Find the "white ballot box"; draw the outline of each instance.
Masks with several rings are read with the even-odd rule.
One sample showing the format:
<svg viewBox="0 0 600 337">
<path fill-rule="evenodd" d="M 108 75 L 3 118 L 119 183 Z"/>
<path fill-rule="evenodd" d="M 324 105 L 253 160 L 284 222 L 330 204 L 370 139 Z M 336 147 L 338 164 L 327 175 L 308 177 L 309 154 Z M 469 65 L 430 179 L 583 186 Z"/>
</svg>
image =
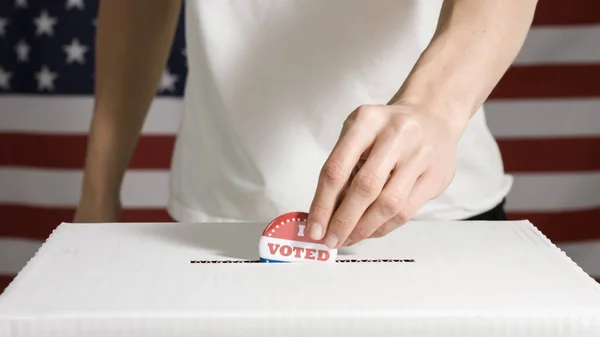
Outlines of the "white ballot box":
<svg viewBox="0 0 600 337">
<path fill-rule="evenodd" d="M 600 286 L 527 221 L 487 222 L 451 222 L 410 222 L 383 238 L 367 240 L 353 247 L 340 249 L 334 263 L 258 263 L 258 242 L 266 223 L 153 223 L 61 224 L 53 233 L 0 297 L 0 337 L 144 337 L 171 336 L 184 337 L 267 336 L 305 337 L 309 336 L 432 337 L 600 337 Z"/>
</svg>

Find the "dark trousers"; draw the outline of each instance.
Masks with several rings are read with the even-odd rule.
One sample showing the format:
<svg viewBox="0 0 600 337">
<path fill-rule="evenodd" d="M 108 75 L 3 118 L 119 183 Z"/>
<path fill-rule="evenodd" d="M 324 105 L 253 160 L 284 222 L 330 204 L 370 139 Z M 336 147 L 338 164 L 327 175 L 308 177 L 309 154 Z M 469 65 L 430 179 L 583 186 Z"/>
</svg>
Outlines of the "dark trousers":
<svg viewBox="0 0 600 337">
<path fill-rule="evenodd" d="M 507 217 L 504 208 L 505 200 L 502 201 L 502 202 L 490 210 L 470 218 L 464 220 L 479 220 L 498 221 L 507 220 Z"/>
</svg>

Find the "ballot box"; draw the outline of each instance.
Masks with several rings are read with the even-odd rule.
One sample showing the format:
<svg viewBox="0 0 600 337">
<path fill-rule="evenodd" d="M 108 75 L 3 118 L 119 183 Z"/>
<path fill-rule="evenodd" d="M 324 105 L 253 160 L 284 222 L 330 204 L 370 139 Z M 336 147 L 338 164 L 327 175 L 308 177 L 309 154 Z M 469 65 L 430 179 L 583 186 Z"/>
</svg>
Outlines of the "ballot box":
<svg viewBox="0 0 600 337">
<path fill-rule="evenodd" d="M 429 337 L 600 337 L 600 286 L 528 221 L 484 222 L 424 222 L 414 221 L 401 227 L 384 238 L 370 239 L 348 248 L 339 248 L 335 261 L 323 263 L 261 263 L 258 254 L 258 242 L 266 223 L 152 223 L 60 224 L 0 297 L 0 337 L 139 337 L 176 336 L 180 337 L 271 336 L 304 337 L 308 336 Z"/>
</svg>

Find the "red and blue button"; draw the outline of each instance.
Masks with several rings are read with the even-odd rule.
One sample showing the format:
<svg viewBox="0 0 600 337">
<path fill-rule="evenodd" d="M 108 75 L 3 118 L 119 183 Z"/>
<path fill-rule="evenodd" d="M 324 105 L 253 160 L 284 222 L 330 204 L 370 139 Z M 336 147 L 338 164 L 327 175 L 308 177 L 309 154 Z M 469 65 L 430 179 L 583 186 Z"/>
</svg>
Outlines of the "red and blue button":
<svg viewBox="0 0 600 337">
<path fill-rule="evenodd" d="M 306 229 L 306 225 L 308 214 L 304 212 L 291 212 L 282 215 L 273 220 L 265 229 L 259 241 L 259 254 L 261 262 L 270 263 L 311 262 L 335 262 L 337 255 L 337 249 L 329 249 L 323 242 L 323 240 L 317 241 L 310 238 Z"/>
</svg>

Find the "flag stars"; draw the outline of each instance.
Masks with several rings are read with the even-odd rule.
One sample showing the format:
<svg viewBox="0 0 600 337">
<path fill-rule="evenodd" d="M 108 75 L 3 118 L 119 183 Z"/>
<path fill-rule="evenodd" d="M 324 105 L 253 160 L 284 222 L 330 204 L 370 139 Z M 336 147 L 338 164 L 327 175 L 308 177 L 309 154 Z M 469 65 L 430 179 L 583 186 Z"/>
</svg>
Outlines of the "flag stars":
<svg viewBox="0 0 600 337">
<path fill-rule="evenodd" d="M 80 10 L 84 10 L 84 4 L 83 0 L 67 0 L 66 3 L 66 8 L 67 10 L 71 10 L 72 8 L 76 8 Z"/>
<path fill-rule="evenodd" d="M 160 82 L 159 91 L 164 92 L 168 91 L 171 92 L 175 92 L 176 90 L 175 85 L 176 81 L 177 83 L 178 77 L 176 74 L 170 73 L 168 68 L 163 71 L 162 77 Z"/>
<path fill-rule="evenodd" d="M 67 54 L 65 63 L 70 64 L 76 62 L 80 64 L 85 64 L 85 54 L 89 48 L 85 45 L 81 44 L 77 39 L 73 39 L 69 45 L 63 46 L 63 51 Z"/>
<path fill-rule="evenodd" d="M 27 0 L 15 0 L 15 7 L 18 8 L 28 8 L 28 5 Z"/>
<path fill-rule="evenodd" d="M 11 73 L 6 71 L 0 66 L 0 89 L 9 90 L 10 88 L 10 80 L 12 75 Z"/>
<path fill-rule="evenodd" d="M 40 71 L 35 75 L 38 83 L 38 90 L 41 91 L 45 90 L 50 91 L 54 90 L 54 82 L 58 76 L 58 73 L 50 71 L 50 70 L 45 64 Z"/>
<path fill-rule="evenodd" d="M 23 40 L 22 41 L 21 39 L 17 45 L 16 44 L 14 49 L 17 55 L 17 62 L 20 63 L 25 63 L 29 61 L 29 56 L 30 48 L 28 44 Z"/>
<path fill-rule="evenodd" d="M 36 35 L 42 35 L 46 34 L 49 36 L 54 36 L 54 26 L 57 22 L 57 18 L 49 16 L 47 11 L 43 10 L 40 15 L 40 16 L 34 19 L 34 23 L 36 27 Z"/>
<path fill-rule="evenodd" d="M 7 18 L 0 17 L 0 37 L 4 37 L 6 33 L 6 26 L 8 25 L 9 21 Z"/>
</svg>

